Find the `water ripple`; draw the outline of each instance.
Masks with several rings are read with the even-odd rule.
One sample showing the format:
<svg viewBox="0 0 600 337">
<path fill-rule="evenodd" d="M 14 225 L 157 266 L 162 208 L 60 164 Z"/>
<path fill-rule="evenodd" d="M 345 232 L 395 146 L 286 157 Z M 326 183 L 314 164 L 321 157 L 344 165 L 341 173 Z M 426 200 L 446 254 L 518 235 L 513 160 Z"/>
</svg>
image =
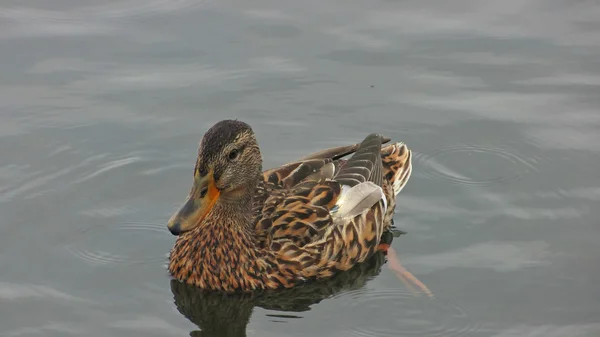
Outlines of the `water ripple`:
<svg viewBox="0 0 600 337">
<path fill-rule="evenodd" d="M 36 22 L 40 21 L 55 22 L 71 22 L 75 21 L 83 22 L 87 20 L 109 19 L 110 20 L 129 19 L 139 17 L 148 17 L 173 13 L 185 12 L 206 6 L 215 2 L 212 0 L 155 0 L 151 1 L 135 0 L 124 0 L 116 2 L 112 2 L 108 4 L 82 7 L 65 10 L 50 10 L 22 7 L 4 7 L 0 8 L 0 18 L 4 18 L 18 22 Z"/>
<path fill-rule="evenodd" d="M 551 258 L 557 255 L 550 252 L 550 245 L 546 242 L 542 240 L 537 240 L 533 241 L 496 241 L 484 242 L 444 252 L 425 255 L 420 255 L 404 258 L 412 265 L 412 270 L 421 274 L 426 274 L 437 271 L 453 268 L 463 268 L 488 269 L 498 272 L 511 272 L 520 271 L 527 268 L 536 267 L 547 266 L 551 264 Z"/>
<path fill-rule="evenodd" d="M 21 301 L 24 299 L 31 299 L 50 298 L 56 300 L 61 300 L 71 302 L 89 302 L 88 300 L 63 292 L 46 285 L 23 283 L 18 283 L 0 282 L 0 299 L 10 301 L 10 300 Z"/>
<path fill-rule="evenodd" d="M 127 165 L 141 161 L 143 159 L 140 157 L 135 156 L 115 160 L 105 164 L 100 168 L 94 172 L 72 182 L 74 184 L 82 183 L 97 176 L 114 169 L 122 167 Z"/>
<path fill-rule="evenodd" d="M 82 161 L 78 164 L 63 168 L 53 172 L 49 168 L 32 172 L 26 172 L 34 167 L 30 165 L 11 165 L 4 167 L 0 167 L 0 182 L 4 179 L 11 182 L 0 187 L 0 202 L 7 201 L 30 192 L 36 194 L 46 186 L 51 183 L 72 175 L 75 171 L 85 167 L 98 160 L 105 158 L 106 154 L 99 154 L 88 158 Z"/>
<path fill-rule="evenodd" d="M 416 175 L 428 179 L 440 179 L 449 181 L 453 183 L 468 185 L 500 185 L 520 178 L 531 171 L 538 172 L 536 158 L 526 158 L 516 153 L 511 149 L 498 147 L 477 145 L 455 145 L 441 148 L 427 153 L 415 153 L 414 158 L 419 163 L 420 169 L 415 171 Z M 491 163 L 496 166 L 494 170 L 478 170 L 486 173 L 476 178 L 463 173 L 450 169 L 443 163 L 450 159 L 464 163 L 470 163 L 476 161 L 480 164 L 472 167 L 481 167 L 481 163 Z M 500 171 L 504 173 L 490 177 L 489 173 L 494 171 Z"/>
<path fill-rule="evenodd" d="M 89 7 L 80 12 L 87 14 L 105 18 L 118 19 L 129 18 L 139 16 L 149 16 L 160 15 L 179 12 L 185 12 L 208 5 L 215 2 L 212 0 L 156 0 L 152 1 L 136 0 L 130 0 L 117 3 L 112 3 L 109 5 L 105 5 Z"/>
<path fill-rule="evenodd" d="M 413 293 L 401 288 L 395 289 L 389 288 L 387 289 L 376 289 L 365 292 L 361 291 L 355 294 L 353 292 L 345 293 L 343 297 L 348 301 L 342 305 L 349 310 L 359 308 L 363 310 L 369 310 L 369 308 L 394 307 L 403 309 L 386 311 L 384 315 L 374 316 L 368 325 L 362 324 L 355 326 L 346 327 L 347 335 L 364 337 L 368 336 L 372 337 L 397 336 L 401 333 L 402 336 L 471 336 L 479 327 L 469 316 L 466 311 L 456 305 L 438 297 L 432 300 L 415 297 Z"/>
<path fill-rule="evenodd" d="M 160 263 L 165 261 L 165 253 L 150 242 L 165 238 L 166 226 L 159 224 L 137 223 L 129 222 L 127 223 L 95 226 L 79 230 L 71 240 L 73 241 L 66 247 L 69 252 L 76 257 L 90 264 L 108 266 L 121 265 L 130 265 Z M 98 246 L 101 244 L 106 245 L 105 247 Z M 137 242 L 141 244 L 134 244 Z"/>
</svg>

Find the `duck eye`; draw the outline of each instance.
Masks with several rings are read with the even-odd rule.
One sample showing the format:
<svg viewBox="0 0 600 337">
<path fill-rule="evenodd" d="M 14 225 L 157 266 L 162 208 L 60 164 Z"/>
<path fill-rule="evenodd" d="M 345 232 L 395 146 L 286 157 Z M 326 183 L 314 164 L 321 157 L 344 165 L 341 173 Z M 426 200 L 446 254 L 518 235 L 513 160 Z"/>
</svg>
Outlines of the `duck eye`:
<svg viewBox="0 0 600 337">
<path fill-rule="evenodd" d="M 228 156 L 229 160 L 234 160 L 238 157 L 239 153 L 240 152 L 236 149 L 235 149 L 231 151 Z"/>
<path fill-rule="evenodd" d="M 200 194 L 200 198 L 204 198 L 207 193 L 208 188 L 206 187 L 205 187 L 201 189 Z"/>
</svg>

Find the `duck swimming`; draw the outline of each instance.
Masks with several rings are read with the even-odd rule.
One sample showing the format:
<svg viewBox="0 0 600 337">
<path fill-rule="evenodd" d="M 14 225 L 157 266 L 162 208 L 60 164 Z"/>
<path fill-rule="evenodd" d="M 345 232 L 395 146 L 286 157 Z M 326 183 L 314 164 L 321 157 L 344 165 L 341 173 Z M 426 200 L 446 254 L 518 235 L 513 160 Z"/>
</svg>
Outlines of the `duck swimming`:
<svg viewBox="0 0 600 337">
<path fill-rule="evenodd" d="M 412 171 L 411 150 L 402 142 L 385 145 L 389 140 L 375 133 L 368 135 L 361 143 L 328 149 L 311 154 L 297 161 L 263 171 L 261 151 L 252 128 L 244 122 L 235 120 L 223 120 L 212 126 L 205 134 L 200 143 L 190 193 L 180 209 L 175 212 L 168 222 L 168 230 L 178 237 L 170 253 L 168 270 L 173 277 L 182 282 L 209 290 L 227 292 L 249 292 L 268 289 L 290 288 L 308 281 L 328 278 L 339 272 L 345 271 L 366 260 L 378 250 L 382 235 L 391 225 L 396 203 L 396 196 L 408 182 Z"/>
</svg>

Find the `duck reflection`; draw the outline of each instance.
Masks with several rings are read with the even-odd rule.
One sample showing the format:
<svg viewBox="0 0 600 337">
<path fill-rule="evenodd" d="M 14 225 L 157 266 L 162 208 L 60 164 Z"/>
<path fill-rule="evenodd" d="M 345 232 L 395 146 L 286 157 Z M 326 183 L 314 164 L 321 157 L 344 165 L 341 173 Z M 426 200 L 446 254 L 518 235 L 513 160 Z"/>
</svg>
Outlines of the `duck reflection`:
<svg viewBox="0 0 600 337">
<path fill-rule="evenodd" d="M 415 281 L 400 275 L 405 273 L 412 276 L 405 270 L 398 272 L 391 262 L 395 261 L 399 264 L 396 255 L 389 255 L 389 250 L 382 250 L 374 254 L 371 258 L 349 270 L 326 280 L 312 282 L 304 285 L 289 289 L 264 291 L 259 293 L 245 294 L 228 294 L 209 292 L 196 287 L 187 285 L 176 280 L 171 280 L 171 288 L 178 311 L 201 329 L 189 333 L 193 337 L 239 337 L 246 336 L 246 328 L 255 306 L 270 310 L 285 312 L 301 312 L 309 310 L 311 306 L 325 299 L 341 292 L 362 288 L 369 280 L 379 274 L 387 256 L 390 262 L 390 266 L 404 283 Z M 395 235 L 390 232 L 385 232 L 381 243 L 388 248 Z M 421 287 L 421 283 L 415 277 L 416 285 L 426 291 Z"/>
<path fill-rule="evenodd" d="M 340 292 L 363 287 L 370 278 L 376 275 L 381 271 L 381 267 L 385 261 L 384 252 L 378 252 L 368 260 L 350 270 L 325 281 L 307 283 L 303 286 L 277 291 L 269 291 L 253 294 L 226 294 L 204 291 L 199 288 L 187 285 L 176 280 L 171 280 L 171 288 L 176 306 L 180 313 L 199 327 L 202 331 L 192 331 L 189 336 L 198 337 L 239 337 L 246 336 L 246 328 L 254 307 L 258 306 L 266 309 L 287 312 L 301 312 L 309 310 L 310 306 Z"/>
</svg>

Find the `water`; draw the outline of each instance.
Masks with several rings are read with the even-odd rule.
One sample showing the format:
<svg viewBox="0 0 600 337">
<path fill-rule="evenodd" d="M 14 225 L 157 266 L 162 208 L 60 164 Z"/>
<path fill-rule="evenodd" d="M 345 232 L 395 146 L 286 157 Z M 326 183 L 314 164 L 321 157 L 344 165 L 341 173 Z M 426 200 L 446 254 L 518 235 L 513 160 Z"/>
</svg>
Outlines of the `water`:
<svg viewBox="0 0 600 337">
<path fill-rule="evenodd" d="M 457 1 L 437 5 L 414 1 L 225 1 L 181 0 L 26 1 L 6 0 L 0 6 L 0 336 L 357 336 L 600 336 L 600 224 L 600 181 L 598 173 L 600 162 L 600 7 L 594 1 Z M 436 297 L 415 296 L 399 281 L 380 255 L 364 268 L 327 283 L 267 298 L 228 298 L 206 296 L 171 283 L 164 265 L 174 240 L 164 224 L 189 189 L 198 141 L 209 126 L 223 118 L 242 118 L 254 127 L 268 168 L 323 148 L 357 142 L 372 131 L 407 143 L 414 152 L 414 175 L 400 195 L 395 224 L 409 233 L 392 242 L 403 264 L 432 290 Z"/>
</svg>

